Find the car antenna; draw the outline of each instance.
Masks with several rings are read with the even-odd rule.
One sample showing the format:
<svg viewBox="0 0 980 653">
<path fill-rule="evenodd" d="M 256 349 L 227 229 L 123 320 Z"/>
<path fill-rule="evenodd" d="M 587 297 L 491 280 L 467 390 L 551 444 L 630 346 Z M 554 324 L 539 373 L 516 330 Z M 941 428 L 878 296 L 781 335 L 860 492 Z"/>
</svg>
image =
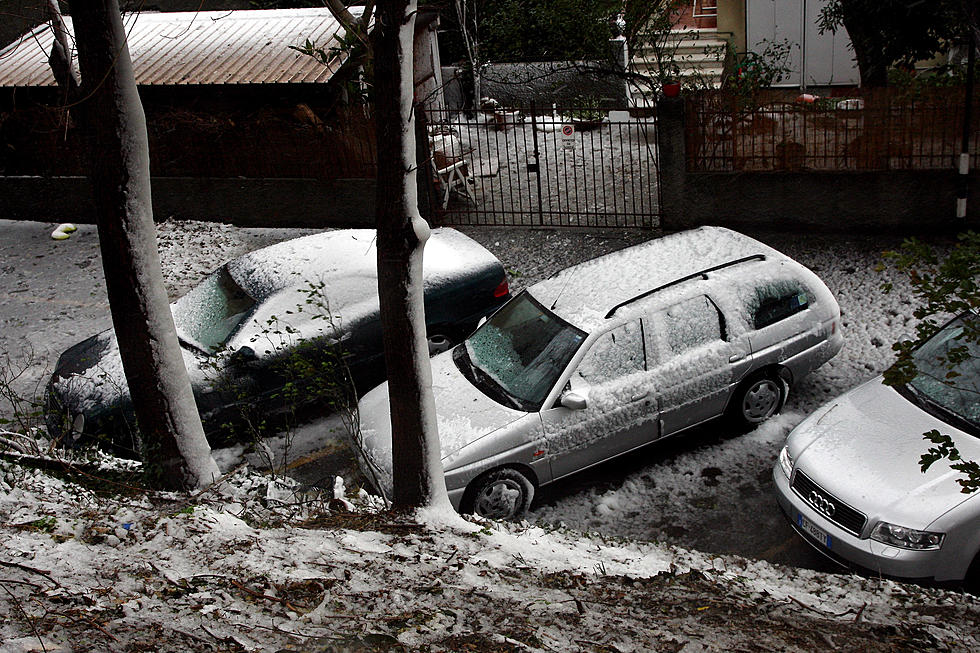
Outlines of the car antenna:
<svg viewBox="0 0 980 653">
<path fill-rule="evenodd" d="M 571 278 L 568 278 L 562 287 L 551 306 L 550 305 L 550 310 L 554 310 L 560 298 L 564 292 L 571 280 Z"/>
</svg>

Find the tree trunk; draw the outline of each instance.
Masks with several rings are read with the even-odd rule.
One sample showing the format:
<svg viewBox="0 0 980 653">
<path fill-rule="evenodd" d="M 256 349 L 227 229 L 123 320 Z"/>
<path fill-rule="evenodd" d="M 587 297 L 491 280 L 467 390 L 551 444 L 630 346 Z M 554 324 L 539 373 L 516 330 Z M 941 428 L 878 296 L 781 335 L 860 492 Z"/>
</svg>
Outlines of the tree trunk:
<svg viewBox="0 0 980 653">
<path fill-rule="evenodd" d="M 151 207 L 148 144 L 144 116 L 135 81 L 117 0 L 92 0 L 71 5 L 81 74 L 81 122 L 88 139 L 89 171 L 95 197 L 101 253 L 114 328 L 143 441 L 143 458 L 151 481 L 168 488 L 207 487 L 219 474 L 203 431 L 179 345 L 162 276 Z"/>
<path fill-rule="evenodd" d="M 394 509 L 407 509 L 427 505 L 449 505 L 440 460 L 439 444 L 425 330 L 422 279 L 422 253 L 430 229 L 419 213 L 416 180 L 415 134 L 413 100 L 413 39 L 417 0 L 382 0 L 377 5 L 376 26 L 373 32 L 378 161 L 377 194 L 377 233 L 378 277 L 383 338 L 388 375 L 392 438 Z"/>
<path fill-rule="evenodd" d="M 858 11 L 845 9 L 843 16 L 843 23 L 854 49 L 862 86 L 871 87 L 883 87 L 887 85 L 888 64 L 883 61 L 880 49 L 880 38 L 877 33 L 877 28 L 873 21 L 868 20 L 867 16 Z"/>
</svg>

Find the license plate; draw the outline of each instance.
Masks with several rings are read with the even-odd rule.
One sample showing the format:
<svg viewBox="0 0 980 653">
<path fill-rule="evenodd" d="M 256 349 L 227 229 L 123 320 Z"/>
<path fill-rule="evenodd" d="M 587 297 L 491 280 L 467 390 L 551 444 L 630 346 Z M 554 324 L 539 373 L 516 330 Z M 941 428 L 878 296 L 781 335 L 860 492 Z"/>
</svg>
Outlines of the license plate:
<svg viewBox="0 0 980 653">
<path fill-rule="evenodd" d="M 828 548 L 832 548 L 832 538 L 824 531 L 810 521 L 803 515 L 798 513 L 797 518 L 797 525 L 806 533 Z"/>
</svg>

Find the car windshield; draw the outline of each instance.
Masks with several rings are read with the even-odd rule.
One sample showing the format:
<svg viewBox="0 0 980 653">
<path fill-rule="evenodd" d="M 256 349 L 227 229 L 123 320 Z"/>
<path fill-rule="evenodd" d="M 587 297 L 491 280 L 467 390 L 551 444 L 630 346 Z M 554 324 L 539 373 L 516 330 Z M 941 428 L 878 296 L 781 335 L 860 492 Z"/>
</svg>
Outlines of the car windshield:
<svg viewBox="0 0 980 653">
<path fill-rule="evenodd" d="M 921 396 L 944 411 L 976 427 L 980 425 L 980 344 L 977 340 L 980 335 L 980 318 L 972 315 L 965 315 L 954 319 L 914 352 L 917 375 L 909 384 Z"/>
<path fill-rule="evenodd" d="M 226 343 L 228 339 L 254 307 L 255 302 L 234 280 L 224 266 L 207 277 L 204 281 L 178 300 L 174 305 L 172 311 L 176 327 L 180 337 L 206 352 L 214 352 Z"/>
<path fill-rule="evenodd" d="M 587 335 L 584 331 L 577 329 L 546 309 L 525 291 L 506 304 L 464 342 L 465 356 L 456 356 L 457 364 L 474 384 L 494 399 L 528 411 L 539 410 L 548 394 Z"/>
</svg>

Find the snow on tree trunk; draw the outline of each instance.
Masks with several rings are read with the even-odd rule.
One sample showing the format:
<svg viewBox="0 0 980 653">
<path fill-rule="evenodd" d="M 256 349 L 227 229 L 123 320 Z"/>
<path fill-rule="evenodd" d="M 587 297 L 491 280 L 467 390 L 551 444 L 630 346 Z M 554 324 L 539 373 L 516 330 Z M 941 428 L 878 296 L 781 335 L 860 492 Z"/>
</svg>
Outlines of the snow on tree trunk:
<svg viewBox="0 0 980 653">
<path fill-rule="evenodd" d="M 416 182 L 415 123 L 413 100 L 413 40 L 417 0 L 383 0 L 377 6 L 376 27 L 373 32 L 377 136 L 378 141 L 377 226 L 378 277 L 383 338 L 389 382 L 390 411 L 392 424 L 393 505 L 397 510 L 426 506 L 441 508 L 449 506 L 439 452 L 439 443 L 425 329 L 422 282 L 422 253 L 430 229 L 419 213 Z"/>
<path fill-rule="evenodd" d="M 153 482 L 169 488 L 207 487 L 220 475 L 203 431 L 179 345 L 164 284 L 151 209 L 148 143 L 144 115 L 138 93 L 117 0 L 95 0 L 71 5 L 82 80 L 80 112 L 83 128 L 88 138 L 89 171 L 96 202 L 99 239 L 113 323 L 144 446 L 143 456 Z"/>
</svg>

